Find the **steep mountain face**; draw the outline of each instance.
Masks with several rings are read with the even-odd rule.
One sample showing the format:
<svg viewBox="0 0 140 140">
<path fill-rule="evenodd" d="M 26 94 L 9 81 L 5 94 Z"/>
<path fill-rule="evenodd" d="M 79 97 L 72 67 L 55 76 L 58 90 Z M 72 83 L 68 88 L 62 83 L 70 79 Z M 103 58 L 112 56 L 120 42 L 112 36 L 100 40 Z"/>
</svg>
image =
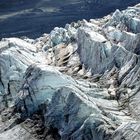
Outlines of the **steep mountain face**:
<svg viewBox="0 0 140 140">
<path fill-rule="evenodd" d="M 0 3 L 0 39 L 4 37 L 9 37 L 13 36 L 16 37 L 27 36 L 31 38 L 36 38 L 47 32 L 50 33 L 51 29 L 52 31 L 54 27 L 61 27 L 68 23 L 79 20 L 84 19 L 88 20 L 92 18 L 99 18 L 104 16 L 110 13 L 115 11 L 117 8 L 121 10 L 122 9 L 126 9 L 126 7 L 134 5 L 140 2 L 140 0 L 11 0 L 1 0 Z"/>
<path fill-rule="evenodd" d="M 27 38 L 3 38 L 0 42 L 0 110 L 1 114 L 0 125 L 0 140 L 10 140 L 26 140 L 28 139 L 35 140 L 39 139 L 48 140 L 119 140 L 123 139 L 130 140 L 139 140 L 140 136 L 140 110 L 139 106 L 140 102 L 140 32 L 140 4 L 122 11 L 117 10 L 112 14 L 100 19 L 91 19 L 89 22 L 85 20 L 71 23 L 72 24 L 66 24 L 65 28 L 55 28 L 49 34 L 45 34 L 41 37 L 34 40 Z"/>
</svg>

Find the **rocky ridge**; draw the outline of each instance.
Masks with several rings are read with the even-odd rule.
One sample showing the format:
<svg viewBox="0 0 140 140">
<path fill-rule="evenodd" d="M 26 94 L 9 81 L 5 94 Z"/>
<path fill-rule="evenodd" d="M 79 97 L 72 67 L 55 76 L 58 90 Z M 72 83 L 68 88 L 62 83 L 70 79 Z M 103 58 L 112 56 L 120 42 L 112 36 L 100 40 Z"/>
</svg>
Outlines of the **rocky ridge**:
<svg viewBox="0 0 140 140">
<path fill-rule="evenodd" d="M 140 4 L 122 11 L 117 10 L 112 14 L 100 19 L 95 20 L 91 19 L 89 22 L 85 20 L 71 23 L 66 25 L 65 28 L 60 28 L 56 27 L 50 34 L 45 34 L 41 37 L 34 40 L 27 38 L 5 38 L 1 40 L 0 45 L 0 109 L 1 115 L 0 126 L 0 139 L 2 140 L 13 139 L 11 140 L 42 139 L 47 140 L 51 139 L 72 140 L 118 140 L 122 139 L 129 140 L 140 140 L 140 135 L 139 128 L 140 110 L 139 106 L 140 92 L 140 56 Z"/>
</svg>

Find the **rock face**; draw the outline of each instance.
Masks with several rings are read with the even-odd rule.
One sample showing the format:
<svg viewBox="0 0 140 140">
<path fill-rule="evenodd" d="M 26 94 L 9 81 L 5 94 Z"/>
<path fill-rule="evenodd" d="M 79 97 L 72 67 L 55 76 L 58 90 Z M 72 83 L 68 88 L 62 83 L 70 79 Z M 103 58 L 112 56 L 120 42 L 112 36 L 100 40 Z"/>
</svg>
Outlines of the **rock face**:
<svg viewBox="0 0 140 140">
<path fill-rule="evenodd" d="M 136 5 L 135 7 L 130 7 L 126 10 L 122 11 L 116 10 L 113 14 L 97 20 L 91 19 L 89 22 L 85 20 L 75 23 L 67 24 L 64 29 L 56 27 L 50 34 L 45 34 L 41 37 L 34 40 L 26 38 L 22 39 L 14 38 L 4 38 L 0 43 L 0 103 L 1 121 L 0 138 L 4 140 L 10 139 L 15 140 L 15 139 L 24 140 L 29 139 L 82 140 L 118 140 L 122 139 L 131 140 L 139 140 L 140 136 L 139 132 L 140 110 L 139 106 L 140 94 L 140 56 L 140 31 L 139 27 L 140 21 L 140 5 Z M 31 120 L 35 114 L 43 117 L 37 117 L 35 121 Z M 29 128 L 35 129 L 36 135 L 33 135 Z M 25 127 L 24 122 L 35 122 Z M 8 124 L 5 127 L 2 123 Z"/>
</svg>

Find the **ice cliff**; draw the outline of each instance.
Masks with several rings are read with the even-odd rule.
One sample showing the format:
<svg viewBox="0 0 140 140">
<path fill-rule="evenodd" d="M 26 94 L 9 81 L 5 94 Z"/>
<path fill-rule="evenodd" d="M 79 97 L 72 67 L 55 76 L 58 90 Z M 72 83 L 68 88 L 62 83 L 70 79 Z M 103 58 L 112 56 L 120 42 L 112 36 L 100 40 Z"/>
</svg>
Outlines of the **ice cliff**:
<svg viewBox="0 0 140 140">
<path fill-rule="evenodd" d="M 122 11 L 117 10 L 112 14 L 100 19 L 92 19 L 89 21 L 84 20 L 65 25 L 65 28 L 54 28 L 50 34 L 45 34 L 41 37 L 34 40 L 27 38 L 3 38 L 0 42 L 0 111 L 1 115 L 0 124 L 0 140 L 29 140 L 27 139 L 35 140 L 39 139 L 48 140 L 103 140 L 119 140 L 123 139 L 128 140 L 140 140 L 140 52 L 140 4 Z"/>
</svg>

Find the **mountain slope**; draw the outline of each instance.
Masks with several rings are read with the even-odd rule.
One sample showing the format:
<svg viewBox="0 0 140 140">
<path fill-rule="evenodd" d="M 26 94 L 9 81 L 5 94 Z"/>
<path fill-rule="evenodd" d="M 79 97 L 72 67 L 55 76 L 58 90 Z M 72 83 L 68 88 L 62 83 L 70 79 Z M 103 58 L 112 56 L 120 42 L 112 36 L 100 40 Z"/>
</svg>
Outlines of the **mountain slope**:
<svg viewBox="0 0 140 140">
<path fill-rule="evenodd" d="M 124 9 L 128 6 L 131 6 L 140 2 L 140 0 L 97 0 L 60 0 L 62 1 L 54 0 L 53 1 L 47 0 L 12 0 L 3 0 L 5 1 L 0 1 L 0 38 L 7 37 L 11 37 L 13 36 L 18 37 L 23 36 L 27 36 L 31 38 L 35 38 L 38 37 L 44 33 L 47 32 L 49 33 L 53 28 L 59 26 L 59 27 L 63 26 L 67 23 L 83 19 L 87 19 L 88 20 L 92 18 L 97 18 L 102 17 L 110 13 L 115 11 L 117 8 L 120 9 Z"/>
<path fill-rule="evenodd" d="M 41 37 L 34 40 L 26 37 L 21 39 L 17 38 L 3 38 L 0 44 L 0 110 L 1 114 L 0 125 L 0 139 L 4 140 L 9 139 L 14 140 L 18 138 L 19 140 L 31 138 L 31 139 L 62 140 L 118 140 L 122 139 L 131 140 L 139 140 L 140 134 L 139 130 L 140 112 L 139 104 L 140 100 L 140 13 L 140 4 L 122 11 L 117 10 L 112 14 L 100 19 L 91 19 L 89 22 L 85 20 L 74 22 L 70 24 L 66 24 L 65 28 L 54 28 L 49 34 L 45 34 Z M 10 134 L 12 130 L 15 137 Z"/>
</svg>

